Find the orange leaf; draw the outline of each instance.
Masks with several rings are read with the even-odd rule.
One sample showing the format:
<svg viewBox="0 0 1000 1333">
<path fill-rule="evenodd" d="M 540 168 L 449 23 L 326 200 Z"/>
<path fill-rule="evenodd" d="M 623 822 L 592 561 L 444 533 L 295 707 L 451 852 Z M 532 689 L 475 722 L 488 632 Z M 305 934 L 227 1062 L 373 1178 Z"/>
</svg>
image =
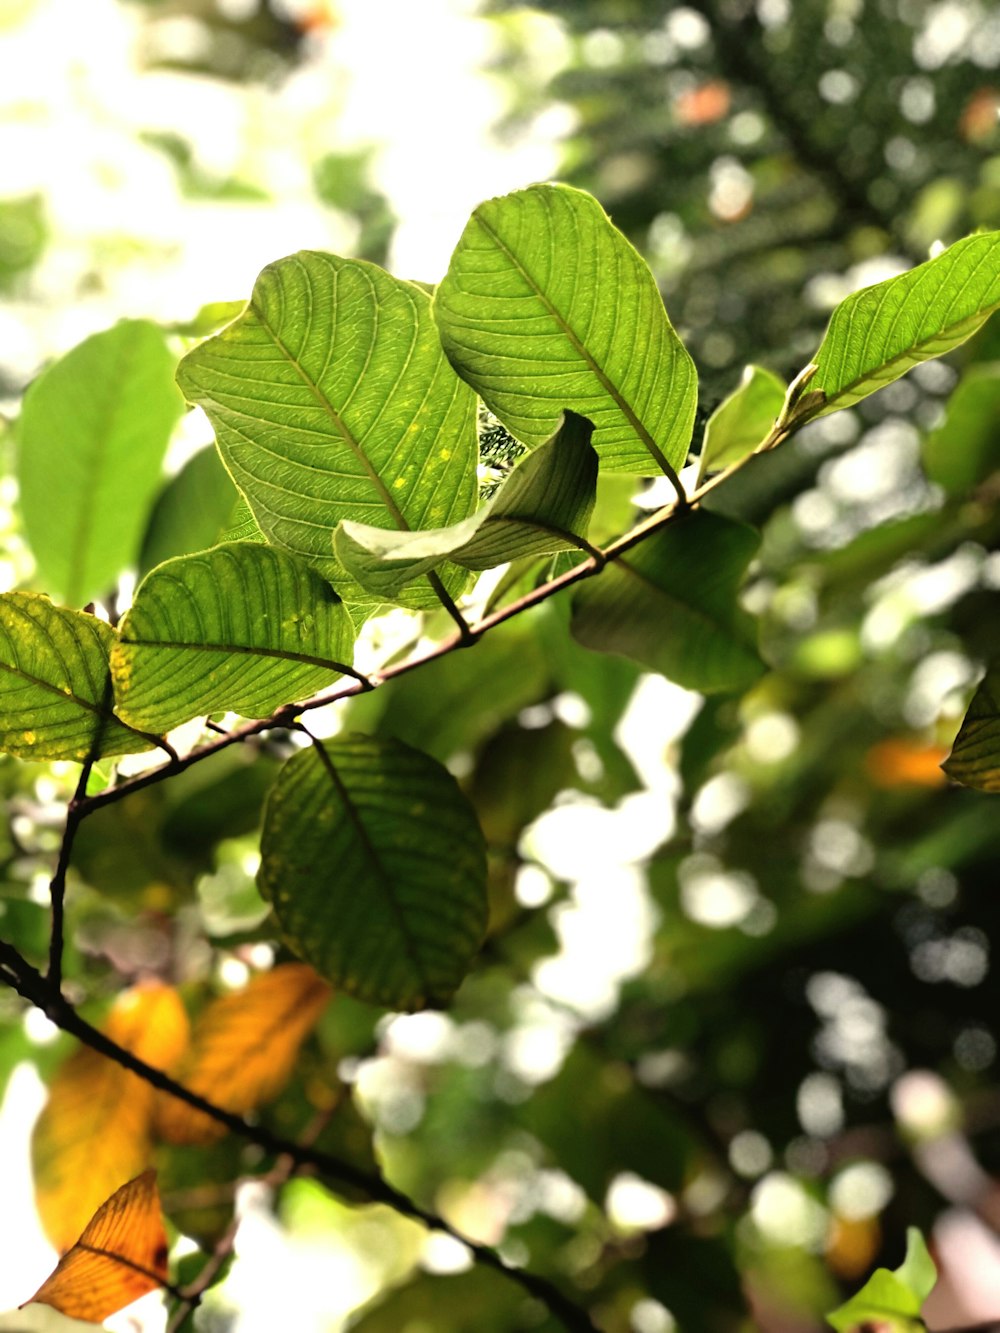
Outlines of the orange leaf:
<svg viewBox="0 0 1000 1333">
<path fill-rule="evenodd" d="M 893 736 L 870 748 L 865 761 L 868 774 L 874 784 L 885 789 L 906 786 L 936 787 L 945 785 L 947 779 L 940 766 L 949 751 L 937 745 L 927 745 L 912 739 Z"/>
<path fill-rule="evenodd" d="M 27 1304 L 36 1302 L 48 1304 L 68 1317 L 99 1323 L 130 1303 L 167 1282 L 167 1239 L 162 1220 L 155 1172 L 150 1170 L 121 1186 L 97 1210 L 78 1239 Z"/>
<path fill-rule="evenodd" d="M 83 1046 L 62 1065 L 51 1083 L 48 1100 L 34 1128 L 32 1150 L 37 1208 L 45 1231 L 56 1249 L 64 1252 L 74 1241 L 100 1204 L 116 1189 L 148 1167 L 154 1093 L 149 1084 L 103 1055 Z M 159 1068 L 168 1070 L 183 1055 L 189 1036 L 188 1019 L 175 989 L 158 983 L 146 983 L 122 993 L 114 1003 L 104 1027 L 105 1034 L 134 1055 Z"/>
<path fill-rule="evenodd" d="M 176 1075 L 181 1083 L 225 1110 L 242 1114 L 277 1096 L 290 1078 L 300 1046 L 322 1013 L 333 991 L 307 964 L 291 963 L 254 976 L 243 990 L 225 995 L 208 1005 L 195 1022 L 189 1055 Z M 175 1098 L 161 1093 L 157 1097 L 156 1131 L 165 1141 L 176 1144 L 207 1144 L 226 1134 L 224 1127 Z"/>
</svg>

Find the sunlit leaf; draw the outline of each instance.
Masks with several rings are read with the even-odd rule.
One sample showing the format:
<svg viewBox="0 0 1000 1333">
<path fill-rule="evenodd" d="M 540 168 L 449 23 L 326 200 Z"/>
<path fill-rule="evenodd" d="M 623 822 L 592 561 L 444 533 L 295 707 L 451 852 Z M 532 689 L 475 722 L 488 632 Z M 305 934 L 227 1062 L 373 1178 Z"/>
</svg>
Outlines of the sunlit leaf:
<svg viewBox="0 0 1000 1333">
<path fill-rule="evenodd" d="M 0 749 L 23 758 L 84 760 L 91 756 L 112 755 L 149 750 L 152 740 L 126 726 L 114 716 L 108 657 L 116 636 L 110 626 L 91 615 L 54 606 L 45 595 L 15 592 L 0 595 Z"/>
<path fill-rule="evenodd" d="M 598 577 L 582 583 L 574 595 L 571 634 L 586 647 L 623 654 L 685 686 L 707 692 L 745 689 L 764 669 L 757 651 L 754 620 L 739 606 L 737 594 L 746 569 L 759 544 L 759 535 L 747 526 L 705 511 L 695 512 L 671 523 L 612 563 Z"/>
<path fill-rule="evenodd" d="M 973 366 L 965 373 L 948 400 L 944 421 L 923 440 L 922 460 L 929 479 L 942 487 L 950 495 L 963 496 L 1000 467 L 1000 362 Z"/>
<path fill-rule="evenodd" d="M 111 661 L 119 714 L 128 722 L 159 733 L 198 715 L 229 709 L 250 717 L 264 717 L 281 704 L 306 697 L 327 686 L 352 662 L 354 633 L 350 616 L 333 590 L 310 566 L 282 551 L 256 543 L 233 543 L 166 562 L 152 571 L 138 588 L 133 606 L 122 621 Z"/>
<path fill-rule="evenodd" d="M 896 1271 L 879 1268 L 858 1293 L 826 1317 L 827 1321 L 840 1333 L 859 1333 L 864 1328 L 875 1327 L 888 1333 L 917 1333 L 924 1328 L 919 1316 L 923 1304 L 935 1286 L 937 1273 L 922 1236 L 917 1228 L 907 1228 L 907 1249 L 904 1261 Z"/>
<path fill-rule="evenodd" d="M 485 858 L 483 839 L 472 809 L 447 770 L 432 758 L 397 742 L 352 735 L 299 753 L 286 763 L 265 808 L 258 886 L 273 907 L 284 941 L 341 989 L 360 998 L 402 1010 L 444 1004 L 460 983 L 482 939 L 486 921 Z"/>
<path fill-rule="evenodd" d="M 46 589 L 71 606 L 79 606 L 110 591 L 122 570 L 136 559 L 148 512 L 158 485 L 166 446 L 184 405 L 174 383 L 175 362 L 158 327 L 143 321 L 125 321 L 87 339 L 42 374 L 27 392 L 18 424 L 20 502 L 29 541 Z"/>
<path fill-rule="evenodd" d="M 406 534 L 344 521 L 337 530 L 335 544 L 338 557 L 351 574 L 365 587 L 386 600 L 393 600 L 406 583 L 449 559 L 470 570 L 484 570 L 521 557 L 584 548 L 587 527 L 595 501 L 598 459 L 589 441 L 594 427 L 585 419 L 569 411 L 553 438 L 523 459 L 506 478 L 494 496 L 476 514 L 448 528 Z"/>
<path fill-rule="evenodd" d="M 139 563 L 139 573 L 143 575 L 155 566 L 172 557 L 199 551 L 214 545 L 227 527 L 238 499 L 238 494 L 214 446 L 197 451 L 171 480 L 157 499 L 145 533 Z"/>
<path fill-rule="evenodd" d="M 949 777 L 966 786 L 989 792 L 1000 792 L 1000 664 L 993 663 L 973 696 L 949 757 L 942 766 Z"/>
<path fill-rule="evenodd" d="M 835 309 L 815 360 L 817 371 L 808 384 L 808 395 L 820 393 L 826 396 L 806 415 L 817 415 L 848 407 L 903 375 L 915 364 L 943 355 L 969 338 L 1000 305 L 1000 232 L 994 231 L 963 238 L 936 257 L 908 272 L 856 292 Z"/>
<path fill-rule="evenodd" d="M 181 363 L 179 381 L 189 400 L 203 405 L 214 425 L 224 460 L 267 540 L 307 559 L 332 580 L 344 577 L 333 556 L 332 533 L 342 518 L 400 530 L 446 526 L 468 516 L 476 501 L 475 395 L 453 372 L 442 351 L 431 316 L 429 294 L 368 263 L 315 252 L 303 252 L 269 265 L 259 276 L 247 311 L 223 332 L 194 349 Z M 438 605 L 434 590 L 424 581 L 409 592 L 408 604 Z"/>
<path fill-rule="evenodd" d="M 713 412 L 707 423 L 700 459 L 700 477 L 718 471 L 739 461 L 753 451 L 767 436 L 784 403 L 786 387 L 782 380 L 772 372 L 760 366 L 750 365 L 745 368 L 741 383 Z"/>
<path fill-rule="evenodd" d="M 695 411 L 696 377 L 691 359 L 670 324 L 651 270 L 591 196 L 567 186 L 543 184 L 487 201 L 474 211 L 434 297 L 434 311 L 446 352 L 456 368 L 517 438 L 534 447 L 550 436 L 564 407 L 588 417 L 595 425 L 594 443 L 604 468 L 633 473 L 657 472 L 665 462 L 676 471 L 684 464 Z"/>
<path fill-rule="evenodd" d="M 32 1147 L 36 1202 L 43 1227 L 53 1245 L 62 1252 L 75 1241 L 98 1206 L 126 1181 L 141 1173 L 149 1164 L 150 1126 L 154 1093 L 150 1085 L 109 1058 L 83 1046 L 62 1065 L 51 1082 L 48 1100 L 34 1128 Z M 188 1042 L 188 1019 L 175 989 L 155 982 L 135 987 L 119 996 L 109 1013 L 103 1029 L 112 1040 L 147 1063 L 168 1071 L 182 1055 Z"/>
<path fill-rule="evenodd" d="M 124 1184 L 100 1206 L 79 1237 L 30 1301 L 48 1304 L 69 1317 L 98 1323 L 167 1281 L 168 1243 L 162 1219 L 155 1171 L 149 1170 Z"/>
<path fill-rule="evenodd" d="M 290 1076 L 301 1045 L 325 1007 L 333 990 L 309 965 L 283 964 L 253 977 L 244 988 L 217 998 L 201 1013 L 194 1024 L 189 1052 L 174 1074 L 182 1084 L 223 1109 L 243 1114 L 272 1099 L 281 1091 Z M 160 1092 L 157 1103 L 156 1134 L 176 1145 L 209 1143 L 225 1136 L 225 1127 L 177 1099 Z"/>
</svg>

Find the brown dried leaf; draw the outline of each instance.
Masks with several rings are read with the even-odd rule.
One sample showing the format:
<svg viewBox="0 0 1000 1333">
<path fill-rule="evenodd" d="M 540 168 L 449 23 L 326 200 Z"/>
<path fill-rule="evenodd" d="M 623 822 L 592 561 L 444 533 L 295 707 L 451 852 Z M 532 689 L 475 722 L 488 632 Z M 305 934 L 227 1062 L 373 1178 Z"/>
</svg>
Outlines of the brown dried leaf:
<svg viewBox="0 0 1000 1333">
<path fill-rule="evenodd" d="M 29 1302 L 46 1303 L 69 1317 L 99 1323 L 143 1295 L 167 1283 L 167 1239 L 162 1220 L 155 1171 L 149 1170 L 121 1186 L 99 1207 L 79 1237 Z"/>
<path fill-rule="evenodd" d="M 301 1044 L 323 1012 L 333 989 L 307 964 L 289 963 L 253 977 L 244 989 L 218 998 L 207 1007 L 195 1022 L 189 1054 L 177 1073 L 178 1081 L 224 1110 L 242 1114 L 277 1096 L 290 1078 Z M 160 1092 L 156 1105 L 156 1134 L 173 1144 L 208 1144 L 224 1136 L 226 1128 L 177 1099 Z"/>
</svg>

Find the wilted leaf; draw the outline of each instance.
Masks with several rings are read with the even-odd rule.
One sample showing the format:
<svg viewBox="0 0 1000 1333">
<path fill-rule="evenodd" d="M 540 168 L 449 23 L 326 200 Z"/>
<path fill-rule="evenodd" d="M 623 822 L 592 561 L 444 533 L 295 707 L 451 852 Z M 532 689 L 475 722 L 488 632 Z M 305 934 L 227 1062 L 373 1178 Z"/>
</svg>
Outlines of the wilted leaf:
<svg viewBox="0 0 1000 1333">
<path fill-rule="evenodd" d="M 771 371 L 757 365 L 747 365 L 740 384 L 715 410 L 707 422 L 701 454 L 699 477 L 718 471 L 742 459 L 766 438 L 784 403 L 786 387 L 781 379 Z"/>
<path fill-rule="evenodd" d="M 333 990 L 309 965 L 291 963 L 254 976 L 244 988 L 214 1000 L 195 1021 L 188 1055 L 175 1071 L 178 1082 L 225 1110 L 243 1114 L 276 1097 L 290 1076 L 301 1045 L 326 1006 Z M 176 1098 L 160 1092 L 157 1099 L 156 1133 L 168 1142 L 178 1144 L 206 1144 L 225 1136 L 225 1127 Z"/>
<path fill-rule="evenodd" d="M 167 1281 L 168 1243 L 162 1220 L 155 1171 L 149 1170 L 124 1184 L 100 1206 L 72 1248 L 60 1259 L 57 1267 L 28 1302 L 46 1303 L 68 1316 L 98 1323 Z"/>
<path fill-rule="evenodd" d="M 203 406 L 215 427 L 222 457 L 268 541 L 304 558 L 333 580 L 344 577 L 333 556 L 332 533 L 343 518 L 404 530 L 445 526 L 466 517 L 476 504 L 475 396 L 453 372 L 442 351 L 431 316 L 429 294 L 368 263 L 315 252 L 303 252 L 268 265 L 259 276 L 247 311 L 223 332 L 194 349 L 180 364 L 179 383 L 190 400 Z M 411 590 L 407 605 L 437 606 L 436 593 L 424 582 Z"/>
<path fill-rule="evenodd" d="M 942 766 L 949 777 L 963 785 L 989 792 L 1000 792 L 1000 664 L 994 663 L 975 692 L 954 744 L 951 754 Z"/>
<path fill-rule="evenodd" d="M 685 461 L 696 404 L 696 374 L 690 357 L 671 326 L 651 270 L 591 195 L 564 185 L 542 184 L 482 203 L 471 216 L 433 301 L 444 348 L 458 371 L 517 438 L 535 447 L 551 435 L 561 411 L 567 407 L 594 421 L 594 444 L 605 469 L 643 474 L 660 470 L 664 461 L 677 472 Z"/>
<path fill-rule="evenodd" d="M 352 661 L 354 633 L 350 616 L 332 588 L 307 564 L 282 551 L 255 543 L 235 543 L 166 562 L 147 575 L 120 627 L 120 634 L 111 656 L 119 715 L 149 731 L 162 732 L 201 714 L 230 709 L 249 717 L 265 717 L 281 704 L 306 697 L 331 683 Z"/>
<path fill-rule="evenodd" d="M 163 455 L 184 405 L 174 383 L 175 361 L 159 328 L 146 321 L 124 321 L 87 339 L 42 374 L 27 391 L 18 425 L 20 502 L 28 538 L 47 589 L 71 606 L 79 606 L 110 591 L 124 567 L 134 562 L 153 497 L 160 482 Z"/>
<path fill-rule="evenodd" d="M 342 990 L 363 999 L 402 1010 L 444 1004 L 460 983 L 482 939 L 486 922 L 486 871 L 483 838 L 470 805 L 447 770 L 429 756 L 396 742 L 351 735 L 296 754 L 284 767 L 265 807 L 258 886 L 273 907 L 284 941 Z"/>
<path fill-rule="evenodd" d="M 754 620 L 738 606 L 737 594 L 744 572 L 759 543 L 759 535 L 747 526 L 700 509 L 668 525 L 609 565 L 600 576 L 581 585 L 573 598 L 571 633 L 585 647 L 626 655 L 682 685 L 705 692 L 739 690 L 751 684 L 764 670 L 756 649 Z"/>
<path fill-rule="evenodd" d="M 25 759 L 85 759 L 151 749 L 151 740 L 128 727 L 113 716 L 108 657 L 115 639 L 114 630 L 91 614 L 55 607 L 46 596 L 12 591 L 0 596 L 0 748 Z"/>
<path fill-rule="evenodd" d="M 74 1242 L 99 1205 L 120 1186 L 148 1167 L 154 1091 L 150 1085 L 105 1056 L 83 1046 L 62 1065 L 51 1082 L 48 1100 L 36 1124 L 31 1142 L 37 1207 L 45 1231 L 53 1245 L 62 1252 Z M 103 1030 L 118 1045 L 157 1068 L 169 1070 L 183 1054 L 188 1040 L 188 1019 L 175 989 L 155 982 L 132 988 L 120 995 L 110 1011 Z"/>
<path fill-rule="evenodd" d="M 585 536 L 596 493 L 598 459 L 589 441 L 594 427 L 586 419 L 568 411 L 555 435 L 519 463 L 506 478 L 493 498 L 472 516 L 448 528 L 406 534 L 344 521 L 334 537 L 337 554 L 344 566 L 366 589 L 387 600 L 394 600 L 404 585 L 449 559 L 469 570 L 484 570 L 521 557 L 587 547 Z"/>
</svg>

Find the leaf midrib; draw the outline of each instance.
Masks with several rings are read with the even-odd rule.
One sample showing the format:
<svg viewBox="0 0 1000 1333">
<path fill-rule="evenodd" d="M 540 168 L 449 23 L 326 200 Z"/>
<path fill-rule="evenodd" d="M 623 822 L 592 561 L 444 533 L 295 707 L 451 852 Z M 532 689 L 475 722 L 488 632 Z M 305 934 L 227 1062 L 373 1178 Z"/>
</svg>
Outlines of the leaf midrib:
<svg viewBox="0 0 1000 1333">
<path fill-rule="evenodd" d="M 130 639 L 122 637 L 118 642 L 124 646 L 150 649 L 187 650 L 198 652 L 211 652 L 272 658 L 324 668 L 344 674 L 354 674 L 353 668 L 333 659 L 327 659 L 319 656 L 280 649 L 228 644 L 144 639 Z"/>
</svg>

